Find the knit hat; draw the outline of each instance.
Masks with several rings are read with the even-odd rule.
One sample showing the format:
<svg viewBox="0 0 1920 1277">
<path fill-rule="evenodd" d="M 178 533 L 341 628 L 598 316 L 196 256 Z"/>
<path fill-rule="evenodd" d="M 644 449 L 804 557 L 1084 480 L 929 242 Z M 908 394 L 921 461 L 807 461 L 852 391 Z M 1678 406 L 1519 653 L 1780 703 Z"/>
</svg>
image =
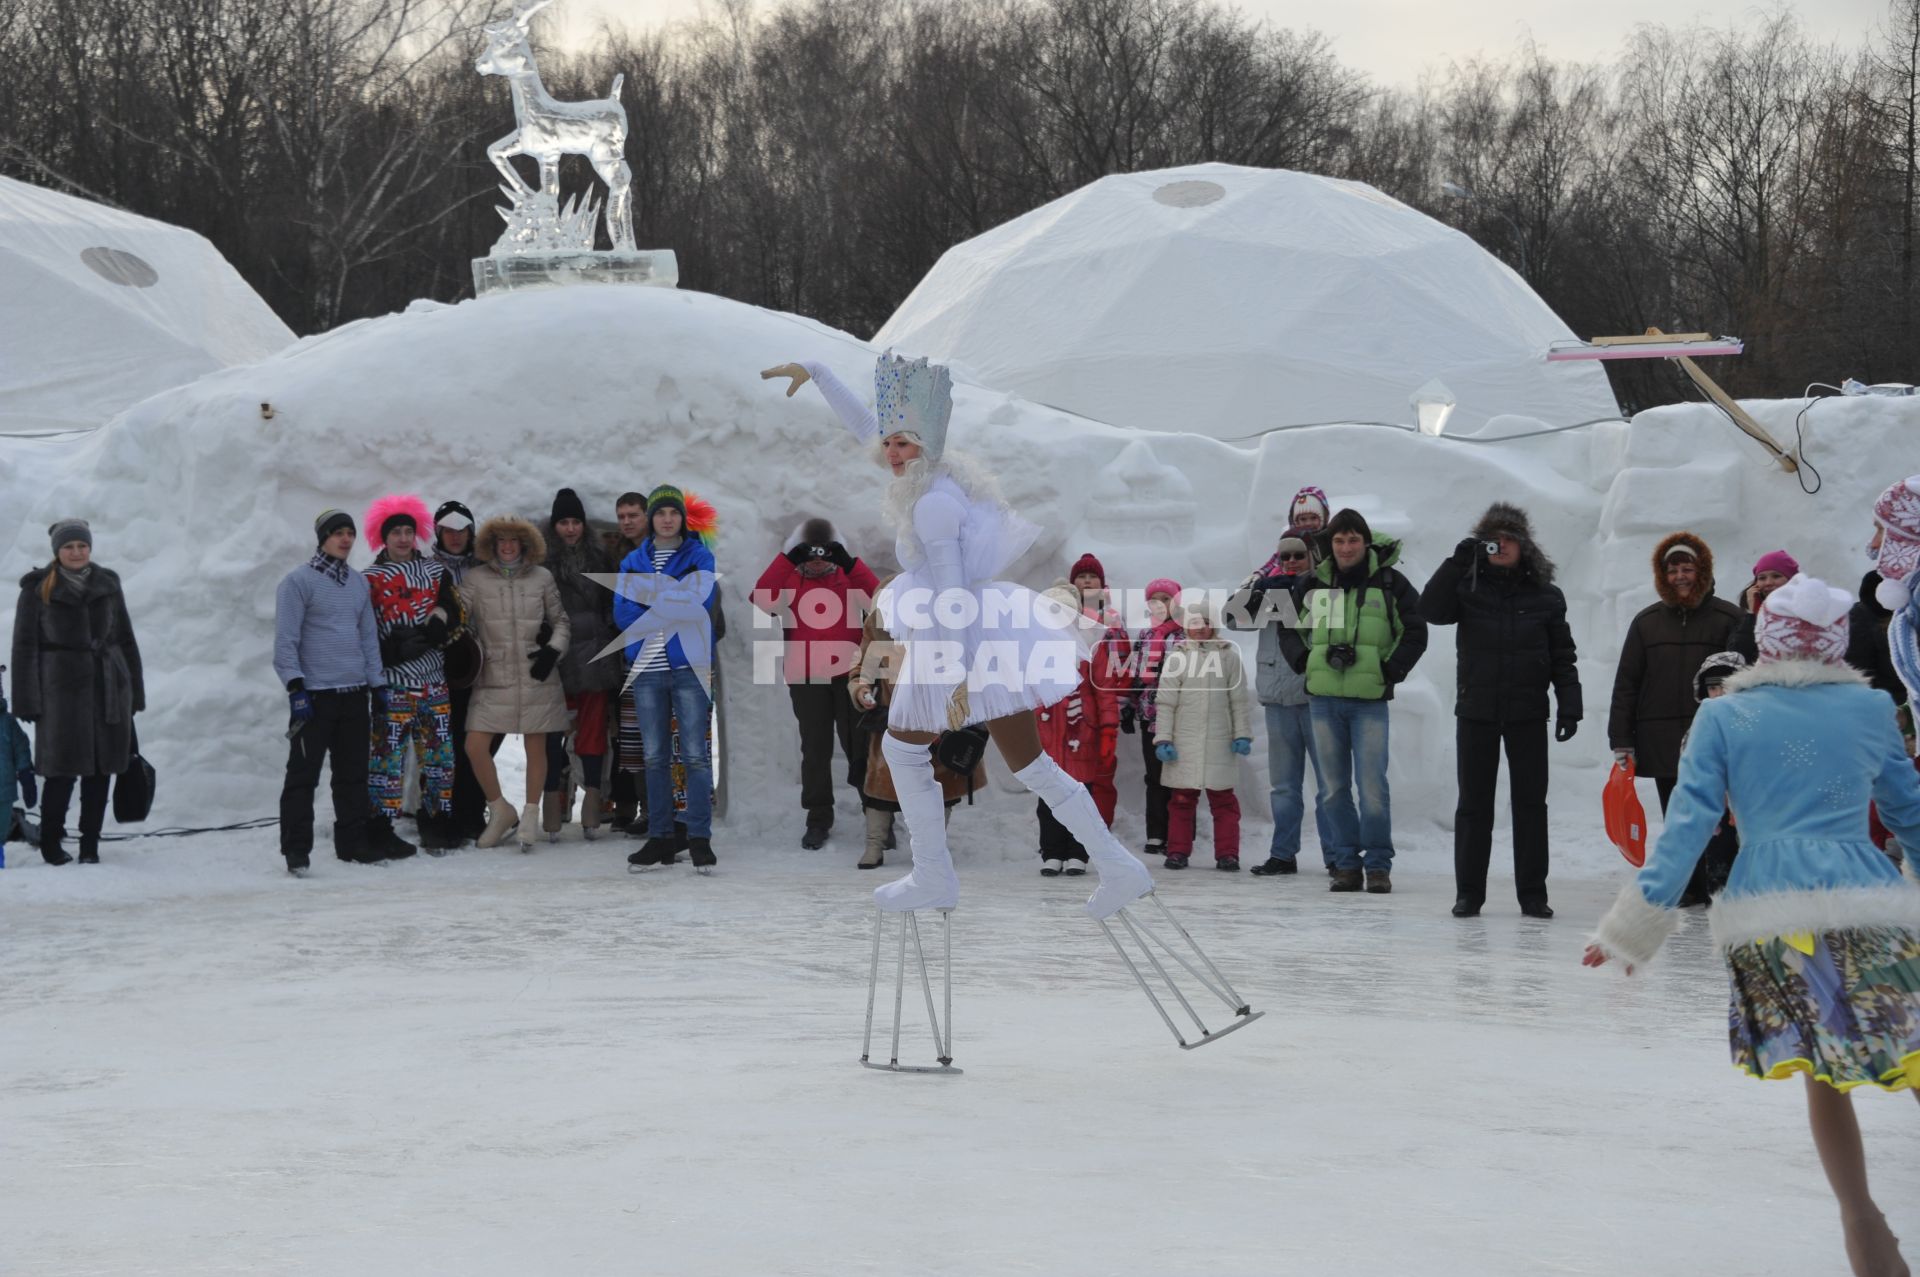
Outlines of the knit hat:
<svg viewBox="0 0 1920 1277">
<path fill-rule="evenodd" d="M 1724 651 L 1708 657 L 1699 668 L 1693 679 L 1693 690 L 1695 702 L 1704 702 L 1711 688 L 1722 682 L 1731 674 L 1747 667 L 1748 663 L 1742 652 Z"/>
<path fill-rule="evenodd" d="M 1894 612 L 1903 611 L 1912 596 L 1908 578 L 1920 567 L 1920 474 L 1892 485 L 1876 500 L 1873 513 L 1884 534 L 1877 558 L 1877 566 L 1882 578 L 1875 595 L 1882 605 Z"/>
<path fill-rule="evenodd" d="M 1179 583 L 1169 578 L 1155 578 L 1147 583 L 1144 594 L 1149 598 L 1163 593 L 1170 599 L 1177 599 L 1182 590 Z"/>
<path fill-rule="evenodd" d="M 690 491 L 684 493 L 677 487 L 663 484 L 655 488 L 647 497 L 647 512 L 649 523 L 657 510 L 670 507 L 679 511 L 683 517 L 685 534 L 693 536 L 711 549 L 717 536 L 717 512 L 711 504 Z"/>
<path fill-rule="evenodd" d="M 472 528 L 475 522 L 471 510 L 461 502 L 450 500 L 441 504 L 435 513 L 434 522 L 436 528 L 445 528 L 458 531 Z"/>
<path fill-rule="evenodd" d="M 48 528 L 53 551 L 57 552 L 63 546 L 72 542 L 81 542 L 91 547 L 93 543 L 90 526 L 86 520 L 77 518 L 59 519 Z"/>
<path fill-rule="evenodd" d="M 875 414 L 880 426 L 882 440 L 895 435 L 908 435 L 920 444 L 923 456 L 931 463 L 943 455 L 951 408 L 951 375 L 946 367 L 930 363 L 925 357 L 912 360 L 887 352 L 877 360 L 875 372 Z"/>
<path fill-rule="evenodd" d="M 1098 578 L 1102 587 L 1106 586 L 1106 576 L 1102 563 L 1091 553 L 1084 553 L 1074 562 L 1068 573 L 1068 579 L 1073 580 L 1083 574 L 1090 573 Z"/>
<path fill-rule="evenodd" d="M 382 544 L 390 531 L 403 526 L 413 528 L 416 532 L 429 525 L 429 514 L 424 501 L 415 494 L 389 494 L 378 499 L 369 506 L 364 521 L 365 526 L 376 534 Z"/>
<path fill-rule="evenodd" d="M 1786 550 L 1782 549 L 1765 554 L 1754 563 L 1752 571 L 1755 577 L 1767 572 L 1776 572 L 1790 578 L 1800 574 L 1800 565 Z"/>
<path fill-rule="evenodd" d="M 550 522 L 556 524 L 564 519 L 575 519 L 585 523 L 586 513 L 582 502 L 572 488 L 562 488 L 555 494 L 550 516 Z"/>
<path fill-rule="evenodd" d="M 1324 490 L 1317 486 L 1309 485 L 1303 487 L 1295 494 L 1289 507 L 1288 516 L 1288 526 L 1294 525 L 1303 511 L 1317 511 L 1323 524 L 1329 519 L 1331 512 L 1329 502 Z"/>
<path fill-rule="evenodd" d="M 1762 661 L 1808 659 L 1834 664 L 1843 662 L 1849 635 L 1849 616 L 1854 600 L 1847 592 L 1832 588 L 1816 578 L 1798 575 L 1766 597 L 1757 616 L 1756 643 Z"/>
<path fill-rule="evenodd" d="M 350 515 L 340 509 L 329 509 L 324 511 L 315 519 L 314 526 L 317 543 L 322 545 L 335 533 L 343 529 L 358 532 L 355 523 Z"/>
<path fill-rule="evenodd" d="M 1281 538 L 1276 547 L 1275 558 L 1276 564 L 1286 553 L 1292 553 L 1304 555 L 1311 559 L 1311 549 L 1306 540 L 1300 537 L 1290 535 Z"/>
</svg>

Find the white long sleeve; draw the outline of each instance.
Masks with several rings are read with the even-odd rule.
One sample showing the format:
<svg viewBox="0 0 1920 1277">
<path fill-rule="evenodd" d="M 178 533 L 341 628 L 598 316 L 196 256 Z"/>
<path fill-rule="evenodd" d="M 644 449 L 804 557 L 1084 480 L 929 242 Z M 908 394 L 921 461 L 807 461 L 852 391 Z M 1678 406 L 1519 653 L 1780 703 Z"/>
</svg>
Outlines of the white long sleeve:
<svg viewBox="0 0 1920 1277">
<path fill-rule="evenodd" d="M 933 628 L 942 641 L 960 644 L 962 657 L 970 662 L 973 654 L 965 648 L 965 629 L 941 622 L 940 605 L 942 599 L 951 599 L 950 606 L 962 606 L 954 596 L 965 596 L 967 585 L 961 541 L 961 529 L 965 514 L 964 504 L 947 493 L 935 491 L 922 496 L 913 509 L 913 530 L 924 551 L 926 580 L 933 591 Z"/>
<path fill-rule="evenodd" d="M 869 443 L 879 438 L 880 428 L 875 412 L 824 364 L 817 361 L 800 361 L 828 403 L 860 443 Z"/>
</svg>

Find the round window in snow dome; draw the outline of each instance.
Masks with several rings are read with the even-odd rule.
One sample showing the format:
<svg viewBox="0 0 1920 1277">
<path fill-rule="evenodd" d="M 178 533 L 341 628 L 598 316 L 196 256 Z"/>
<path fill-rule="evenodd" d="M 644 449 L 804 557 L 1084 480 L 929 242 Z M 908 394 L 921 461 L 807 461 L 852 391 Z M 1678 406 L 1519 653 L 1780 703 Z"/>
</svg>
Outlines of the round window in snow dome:
<svg viewBox="0 0 1920 1277">
<path fill-rule="evenodd" d="M 1162 185 L 1153 191 L 1153 199 L 1167 206 L 1187 208 L 1204 206 L 1221 200 L 1227 193 L 1224 187 L 1215 182 L 1203 180 L 1183 180 Z"/>
<path fill-rule="evenodd" d="M 114 284 L 143 288 L 150 287 L 160 280 L 156 270 L 142 258 L 132 253 L 108 247 L 89 247 L 81 253 L 81 260 L 99 276 Z"/>
</svg>

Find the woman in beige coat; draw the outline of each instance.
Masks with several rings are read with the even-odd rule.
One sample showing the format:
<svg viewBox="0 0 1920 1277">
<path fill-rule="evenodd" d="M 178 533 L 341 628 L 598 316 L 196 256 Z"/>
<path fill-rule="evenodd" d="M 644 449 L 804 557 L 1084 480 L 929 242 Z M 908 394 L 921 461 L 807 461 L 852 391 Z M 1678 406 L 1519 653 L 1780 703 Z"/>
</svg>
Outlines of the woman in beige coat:
<svg viewBox="0 0 1920 1277">
<path fill-rule="evenodd" d="M 1162 766 L 1162 783 L 1171 790 L 1166 868 L 1185 869 L 1193 846 L 1199 797 L 1204 790 L 1212 813 L 1215 868 L 1238 871 L 1240 810 L 1234 789 L 1241 761 L 1251 750 L 1251 722 L 1244 666 L 1234 642 L 1218 635 L 1210 607 L 1196 600 L 1177 609 L 1185 614 L 1185 636 L 1169 647 L 1163 659 L 1156 697 L 1155 743 Z"/>
<path fill-rule="evenodd" d="M 547 771 L 546 734 L 568 730 L 568 718 L 563 688 L 555 669 L 571 638 L 568 617 L 553 577 L 543 566 L 545 539 L 529 521 L 513 516 L 496 516 L 483 524 L 475 540 L 476 565 L 466 574 L 459 591 L 469 613 L 469 626 L 483 650 L 482 669 L 468 709 L 465 748 L 488 803 L 488 823 L 476 845 L 487 848 L 500 844 L 517 824 L 513 804 L 504 799 L 491 751 L 497 737 L 506 733 L 522 734 L 526 758 L 526 805 L 517 820 L 520 849 L 530 851 L 539 822 L 539 805 Z"/>
</svg>

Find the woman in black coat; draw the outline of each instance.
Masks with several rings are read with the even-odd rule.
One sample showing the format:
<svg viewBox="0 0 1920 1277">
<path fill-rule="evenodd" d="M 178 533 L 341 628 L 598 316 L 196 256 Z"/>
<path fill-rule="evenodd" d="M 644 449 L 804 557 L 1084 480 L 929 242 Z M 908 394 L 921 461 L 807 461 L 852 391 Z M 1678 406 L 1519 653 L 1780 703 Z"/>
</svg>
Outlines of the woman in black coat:
<svg viewBox="0 0 1920 1277">
<path fill-rule="evenodd" d="M 55 561 L 22 577 L 12 647 L 15 717 L 34 725 L 36 770 L 42 778 L 41 851 L 48 864 L 61 865 L 71 861 L 63 846 L 67 810 L 77 781 L 81 792 L 79 861 L 95 863 L 112 778 L 129 767 L 133 742 L 133 716 L 145 708 L 141 658 L 117 573 L 91 563 L 92 534 L 85 520 L 66 519 L 49 528 Z"/>
</svg>

